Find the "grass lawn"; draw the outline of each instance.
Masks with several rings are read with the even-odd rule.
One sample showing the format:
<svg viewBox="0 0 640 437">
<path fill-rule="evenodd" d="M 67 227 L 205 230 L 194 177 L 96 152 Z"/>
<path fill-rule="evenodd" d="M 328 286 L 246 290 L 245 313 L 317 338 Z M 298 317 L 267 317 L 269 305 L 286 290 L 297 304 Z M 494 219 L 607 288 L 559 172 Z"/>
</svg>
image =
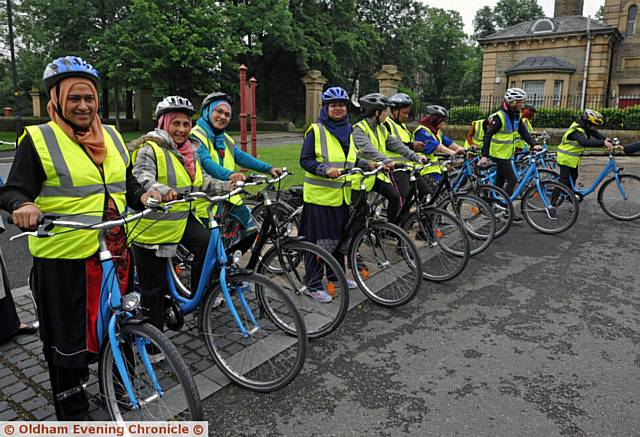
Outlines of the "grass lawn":
<svg viewBox="0 0 640 437">
<path fill-rule="evenodd" d="M 274 166 L 283 167 L 287 167 L 288 170 L 294 172 L 293 176 L 289 176 L 286 180 L 286 186 L 302 184 L 304 171 L 299 167 L 299 160 L 301 144 L 285 144 L 287 145 L 266 146 L 261 148 L 258 144 L 258 158 Z"/>
</svg>

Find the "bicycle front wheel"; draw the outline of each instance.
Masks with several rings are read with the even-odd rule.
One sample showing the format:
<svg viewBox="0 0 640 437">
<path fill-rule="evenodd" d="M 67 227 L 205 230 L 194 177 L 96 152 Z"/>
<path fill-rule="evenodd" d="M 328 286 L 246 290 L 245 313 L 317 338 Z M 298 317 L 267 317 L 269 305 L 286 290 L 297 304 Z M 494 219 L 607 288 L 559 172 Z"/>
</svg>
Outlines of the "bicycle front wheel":
<svg viewBox="0 0 640 437">
<path fill-rule="evenodd" d="M 165 334 L 153 326 L 144 323 L 139 324 L 121 325 L 117 335 L 118 343 L 132 388 L 139 405 L 134 409 L 114 360 L 112 345 L 107 342 L 101 353 L 99 363 L 99 374 L 100 392 L 104 400 L 111 419 L 115 421 L 194 421 L 203 420 L 203 413 L 199 393 L 188 368 L 181 355 Z M 154 357 L 163 357 L 164 361 L 153 363 L 149 362 L 149 351 L 153 351 Z"/>
<path fill-rule="evenodd" d="M 242 387 L 261 392 L 270 392 L 284 387 L 296 377 L 302 368 L 306 357 L 307 347 L 307 331 L 304 322 L 296 308 L 283 289 L 264 276 L 254 273 L 231 274 L 226 279 L 231 301 L 227 301 L 223 296 L 220 284 L 215 282 L 213 289 L 208 291 L 205 300 L 201 305 L 199 314 L 200 330 L 209 351 L 221 371 L 231 380 Z M 238 318 L 235 318 L 231 307 L 235 308 Z M 281 328 L 287 326 L 286 332 Z"/>
<path fill-rule="evenodd" d="M 514 208 L 509 196 L 504 189 L 491 184 L 482 184 L 478 186 L 476 193 L 478 196 L 488 204 L 492 209 L 496 222 L 496 230 L 494 238 L 499 238 L 508 232 L 513 222 Z"/>
<path fill-rule="evenodd" d="M 540 181 L 540 190 L 534 184 L 522 195 L 521 211 L 524 218 L 530 226 L 541 233 L 550 234 L 555 234 L 563 232 L 567 230 L 574 224 L 577 219 L 579 211 L 579 207 L 577 199 L 571 190 L 562 184 L 549 180 L 544 181 Z"/>
<path fill-rule="evenodd" d="M 470 255 L 474 256 L 480 253 L 489 247 L 495 235 L 496 229 L 496 219 L 492 209 L 488 204 L 478 197 L 467 195 L 454 195 L 452 198 L 448 197 L 438 204 L 439 208 L 453 213 L 462 223 L 469 237 L 470 251 Z"/>
<path fill-rule="evenodd" d="M 366 296 L 377 304 L 388 307 L 393 307 L 402 305 L 414 298 L 420 287 L 422 279 L 422 265 L 418 251 L 414 243 L 402 229 L 393 224 L 381 222 L 374 222 L 362 229 L 358 234 L 353 237 L 348 254 L 349 264 L 357 284 Z"/>
<path fill-rule="evenodd" d="M 599 190 L 597 199 L 600 206 L 606 214 L 615 219 L 625 221 L 635 220 L 640 218 L 640 177 L 632 174 L 620 174 L 618 177 L 620 185 L 616 184 L 616 179 L 613 177 L 604 182 Z"/>
<path fill-rule="evenodd" d="M 279 252 L 275 246 L 264 255 L 256 271 L 264 275 L 284 289 L 300 312 L 306 324 L 309 338 L 320 338 L 334 331 L 343 321 L 349 307 L 349 295 L 346 277 L 344 271 L 332 254 L 315 244 L 303 241 L 291 241 L 282 244 Z M 324 291 L 331 297 L 331 301 L 325 302 L 316 299 L 313 294 L 319 291 Z M 278 321 L 278 317 L 273 317 L 274 322 Z M 267 311 L 271 311 L 271 307 L 266 307 Z M 282 329 L 289 330 L 286 325 Z"/>
<path fill-rule="evenodd" d="M 465 268 L 470 257 L 470 249 L 467 232 L 461 222 L 452 214 L 447 211 L 435 208 L 423 208 L 409 215 L 403 225 L 404 229 L 415 242 L 422 261 L 423 278 L 435 282 L 441 282 L 450 280 L 458 276 Z"/>
</svg>

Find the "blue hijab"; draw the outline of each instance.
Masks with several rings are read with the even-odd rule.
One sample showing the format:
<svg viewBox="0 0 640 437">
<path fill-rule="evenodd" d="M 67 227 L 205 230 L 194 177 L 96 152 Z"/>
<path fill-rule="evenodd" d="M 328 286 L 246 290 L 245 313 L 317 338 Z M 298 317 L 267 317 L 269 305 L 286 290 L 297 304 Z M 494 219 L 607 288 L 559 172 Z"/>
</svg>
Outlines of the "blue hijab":
<svg viewBox="0 0 640 437">
<path fill-rule="evenodd" d="M 318 120 L 324 127 L 328 129 L 330 133 L 338 139 L 344 150 L 348 150 L 349 148 L 350 136 L 352 132 L 352 127 L 348 115 L 339 121 L 332 120 L 328 115 L 327 109 L 329 105 L 323 104 Z"/>
<path fill-rule="evenodd" d="M 226 102 L 222 100 L 217 100 L 206 106 L 202 111 L 201 117 L 197 120 L 196 125 L 202 128 L 207 134 L 208 138 L 213 138 L 216 149 L 224 150 L 226 146 L 225 142 L 224 131 L 217 129 L 212 125 L 210 120 L 210 116 L 212 109 L 222 102 Z"/>
</svg>

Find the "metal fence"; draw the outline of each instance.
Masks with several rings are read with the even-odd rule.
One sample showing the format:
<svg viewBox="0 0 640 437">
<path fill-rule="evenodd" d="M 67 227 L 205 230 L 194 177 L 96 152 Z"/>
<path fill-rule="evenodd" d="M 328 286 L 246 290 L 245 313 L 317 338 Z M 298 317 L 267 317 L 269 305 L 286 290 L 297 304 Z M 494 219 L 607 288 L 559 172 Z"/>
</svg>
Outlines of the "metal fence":
<svg viewBox="0 0 640 437">
<path fill-rule="evenodd" d="M 479 98 L 457 97 L 422 98 L 417 101 L 414 110 L 415 118 L 419 119 L 424 115 L 428 105 L 438 104 L 449 109 L 449 124 L 469 124 L 474 120 L 487 117 L 498 109 L 504 100 L 502 95 L 496 96 L 483 96 Z M 606 118 L 606 128 L 615 129 L 640 129 L 640 96 L 620 96 L 607 99 L 602 95 L 586 95 L 584 101 L 584 107 L 600 110 Z M 569 95 L 561 97 L 529 95 L 526 103 L 532 105 L 536 108 L 536 125 L 542 127 L 566 127 L 582 113 L 582 95 Z"/>
</svg>

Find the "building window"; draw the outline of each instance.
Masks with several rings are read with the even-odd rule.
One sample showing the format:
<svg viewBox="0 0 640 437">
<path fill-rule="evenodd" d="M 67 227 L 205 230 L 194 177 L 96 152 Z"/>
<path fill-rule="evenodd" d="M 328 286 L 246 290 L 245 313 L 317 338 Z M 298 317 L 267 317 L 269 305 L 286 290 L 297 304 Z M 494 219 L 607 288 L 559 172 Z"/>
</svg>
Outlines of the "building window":
<svg viewBox="0 0 640 437">
<path fill-rule="evenodd" d="M 531 30 L 532 33 L 537 33 L 554 32 L 555 28 L 553 21 L 547 18 L 543 18 L 538 20 L 532 25 Z"/>
<path fill-rule="evenodd" d="M 511 81 L 510 89 L 511 88 L 515 88 L 516 86 L 516 81 Z"/>
<path fill-rule="evenodd" d="M 631 5 L 633 6 L 629 7 L 627 21 L 626 32 L 626 36 L 629 37 L 635 35 L 636 28 L 637 10 L 638 9 L 636 5 Z"/>
<path fill-rule="evenodd" d="M 545 82 L 544 80 L 530 80 L 526 81 L 523 81 L 523 88 L 527 94 L 527 103 L 538 107 L 542 106 L 544 102 Z"/>
<path fill-rule="evenodd" d="M 561 80 L 555 80 L 554 83 L 553 96 L 553 100 L 554 106 L 558 107 L 561 106 L 561 102 L 563 86 L 563 81 Z"/>
</svg>

